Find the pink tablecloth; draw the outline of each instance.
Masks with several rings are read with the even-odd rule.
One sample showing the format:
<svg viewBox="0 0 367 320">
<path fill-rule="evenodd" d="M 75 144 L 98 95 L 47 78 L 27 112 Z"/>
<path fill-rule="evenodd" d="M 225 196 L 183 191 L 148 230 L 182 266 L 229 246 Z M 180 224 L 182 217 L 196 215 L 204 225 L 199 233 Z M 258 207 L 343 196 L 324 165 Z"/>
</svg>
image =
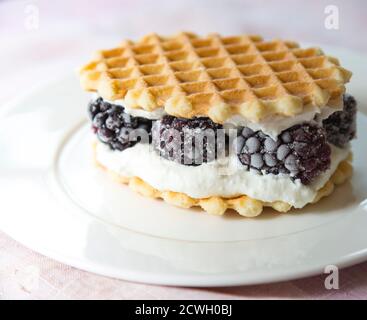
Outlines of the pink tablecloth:
<svg viewBox="0 0 367 320">
<path fill-rule="evenodd" d="M 365 14 L 367 9 L 367 3 L 362 0 L 349 1 L 333 0 L 339 12 L 339 28 L 330 30 L 325 27 L 325 9 L 329 1 L 299 1 L 281 0 L 267 1 L 205 0 L 165 1 L 161 0 L 149 1 L 109 1 L 107 6 L 104 1 L 64 1 L 59 3 L 48 1 L 0 1 L 0 37 L 1 41 L 0 60 L 0 106 L 19 92 L 19 88 L 27 89 L 31 85 L 49 80 L 69 69 L 74 69 L 95 49 L 102 45 L 111 46 L 120 38 L 137 36 L 151 31 L 164 32 L 168 30 L 194 30 L 198 32 L 209 32 L 216 31 L 228 34 L 241 32 L 260 33 L 268 37 L 279 36 L 317 43 L 327 43 L 367 52 L 367 41 L 361 41 L 360 32 L 366 30 Z M 340 271 L 340 290 L 325 290 L 323 276 L 269 285 L 229 288 L 195 289 L 153 286 L 131 283 L 103 277 L 75 269 L 38 254 L 17 243 L 0 231 L 0 299 L 22 298 L 27 299 L 77 299 L 84 298 L 107 299 L 202 299 L 291 298 L 342 298 L 367 299 L 367 263 Z"/>
</svg>

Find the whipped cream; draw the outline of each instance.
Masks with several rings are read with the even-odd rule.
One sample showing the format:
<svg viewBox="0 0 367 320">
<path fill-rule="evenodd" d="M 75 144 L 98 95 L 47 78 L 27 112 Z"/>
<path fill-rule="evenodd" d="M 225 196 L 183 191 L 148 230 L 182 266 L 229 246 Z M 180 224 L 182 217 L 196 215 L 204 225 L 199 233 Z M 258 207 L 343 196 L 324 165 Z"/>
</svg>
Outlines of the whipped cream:
<svg viewBox="0 0 367 320">
<path fill-rule="evenodd" d="M 304 113 L 290 117 L 275 115 L 270 116 L 257 123 L 252 122 L 240 115 L 236 115 L 226 120 L 224 124 L 225 127 L 232 127 L 245 126 L 250 128 L 255 131 L 260 130 L 264 133 L 270 136 L 275 140 L 276 140 L 279 134 L 286 129 L 301 123 L 314 121 L 319 124 L 321 124 L 323 120 L 329 117 L 333 113 L 342 109 L 342 105 L 338 108 L 326 106 L 321 109 L 311 105 L 305 106 Z M 141 109 L 129 108 L 124 101 L 124 99 L 119 99 L 114 101 L 104 100 L 110 103 L 122 106 L 125 108 L 125 112 L 135 117 L 143 117 L 152 120 L 156 120 L 160 119 L 167 114 L 163 107 L 157 109 L 152 111 L 148 111 Z"/>
<path fill-rule="evenodd" d="M 314 200 L 318 190 L 324 186 L 336 169 L 340 162 L 347 158 L 350 147 L 342 149 L 332 146 L 331 164 L 330 169 L 316 179 L 312 184 L 305 186 L 298 180 L 292 181 L 288 175 L 281 174 L 277 175 L 270 174 L 262 175 L 253 171 L 248 171 L 243 168 L 235 154 L 230 154 L 228 157 L 198 166 L 186 166 L 160 157 L 153 149 L 151 145 L 139 143 L 134 146 L 123 151 L 114 151 L 102 143 L 98 141 L 96 151 L 97 161 L 110 170 L 125 177 L 139 177 L 156 189 L 163 191 L 171 191 L 184 193 L 193 198 L 203 198 L 214 196 L 232 197 L 244 194 L 256 199 L 267 202 L 282 201 L 286 202 L 297 208 L 301 208 Z"/>
<path fill-rule="evenodd" d="M 307 106 L 302 114 L 297 115 L 290 117 L 281 116 L 277 115 L 273 115 L 264 119 L 257 123 L 251 122 L 240 115 L 236 115 L 226 120 L 224 125 L 237 127 L 240 126 L 248 127 L 253 130 L 256 131 L 260 130 L 271 137 L 275 140 L 277 140 L 277 138 L 281 132 L 297 124 L 300 124 L 306 122 L 313 122 L 321 125 L 322 121 L 327 118 L 336 111 L 341 110 L 327 106 L 323 107 L 321 110 L 317 107 L 311 106 Z"/>
<path fill-rule="evenodd" d="M 127 107 L 122 104 L 124 103 L 118 103 L 118 105 L 120 105 L 124 106 L 124 111 L 132 116 L 137 117 L 141 117 L 152 120 L 157 120 L 163 118 L 163 116 L 167 114 L 163 107 L 157 109 L 152 111 L 148 111 L 141 109 L 136 109 Z M 118 100 L 117 99 L 114 103 L 116 104 L 116 101 L 120 101 Z"/>
</svg>

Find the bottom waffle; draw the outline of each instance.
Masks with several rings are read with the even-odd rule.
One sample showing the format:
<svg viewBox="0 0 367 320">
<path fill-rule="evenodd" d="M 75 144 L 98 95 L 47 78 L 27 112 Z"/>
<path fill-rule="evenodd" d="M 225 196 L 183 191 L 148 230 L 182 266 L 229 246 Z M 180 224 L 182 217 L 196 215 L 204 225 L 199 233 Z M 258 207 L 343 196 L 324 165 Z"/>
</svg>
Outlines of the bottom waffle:
<svg viewBox="0 0 367 320">
<path fill-rule="evenodd" d="M 161 191 L 156 189 L 138 177 L 124 177 L 110 170 L 98 162 L 95 155 L 94 159 L 97 166 L 107 171 L 112 178 L 117 182 L 129 185 L 130 188 L 141 195 L 152 198 L 161 198 L 166 202 L 175 206 L 185 208 L 200 207 L 209 214 L 218 215 L 223 215 L 227 209 L 233 209 L 241 215 L 247 217 L 254 217 L 260 215 L 265 207 L 270 207 L 279 212 L 286 212 L 292 209 L 292 205 L 288 203 L 280 201 L 272 202 L 266 202 L 254 199 L 245 195 L 229 198 L 217 196 L 199 199 L 193 198 L 183 193 L 170 191 Z M 329 195 L 334 191 L 334 187 L 343 183 L 352 176 L 353 170 L 352 166 L 350 162 L 352 156 L 341 162 L 334 173 L 329 180 L 318 192 L 312 203 L 317 203 L 320 199 Z"/>
</svg>

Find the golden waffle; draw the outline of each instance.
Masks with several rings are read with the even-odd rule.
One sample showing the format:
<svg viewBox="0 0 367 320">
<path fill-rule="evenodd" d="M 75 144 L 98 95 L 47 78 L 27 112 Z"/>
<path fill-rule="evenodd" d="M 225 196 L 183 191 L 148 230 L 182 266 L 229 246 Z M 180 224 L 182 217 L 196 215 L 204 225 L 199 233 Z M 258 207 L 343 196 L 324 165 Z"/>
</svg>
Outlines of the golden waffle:
<svg viewBox="0 0 367 320">
<path fill-rule="evenodd" d="M 167 203 L 183 208 L 200 207 L 209 214 L 218 215 L 223 215 L 229 209 L 233 209 L 239 214 L 246 217 L 254 217 L 260 215 L 265 207 L 270 207 L 279 212 L 287 212 L 292 209 L 292 205 L 288 203 L 280 201 L 272 202 L 266 202 L 254 199 L 244 195 L 231 198 L 216 196 L 201 199 L 193 198 L 183 193 L 170 191 L 163 191 L 156 189 L 140 178 L 138 177 L 126 177 L 118 174 L 98 162 L 96 156 L 96 145 L 94 145 L 94 159 L 97 166 L 107 171 L 114 180 L 120 183 L 127 184 L 131 189 L 140 194 L 147 197 L 163 199 Z M 317 203 L 320 199 L 329 195 L 334 191 L 335 186 L 342 184 L 352 176 L 353 170 L 352 166 L 350 162 L 352 158 L 350 154 L 349 158 L 341 162 L 329 180 L 317 193 L 312 203 Z"/>
<path fill-rule="evenodd" d="M 80 71 L 81 84 L 87 91 L 94 91 L 107 100 L 123 99 L 126 106 L 151 111 L 163 107 L 167 113 L 178 117 L 191 118 L 197 116 L 209 116 L 214 122 L 222 123 L 233 115 L 240 115 L 253 122 L 258 122 L 271 115 L 292 116 L 302 113 L 307 104 L 321 108 L 326 105 L 339 107 L 345 88 L 344 84 L 350 80 L 351 73 L 340 66 L 338 60 L 327 56 L 318 48 L 300 49 L 297 43 L 279 40 L 264 41 L 260 36 L 244 35 L 225 37 L 216 34 L 200 37 L 191 33 L 181 33 L 171 37 L 163 37 L 156 34 L 147 35 L 137 42 L 126 41 L 114 49 L 98 51 L 94 60 L 83 67 Z"/>
</svg>

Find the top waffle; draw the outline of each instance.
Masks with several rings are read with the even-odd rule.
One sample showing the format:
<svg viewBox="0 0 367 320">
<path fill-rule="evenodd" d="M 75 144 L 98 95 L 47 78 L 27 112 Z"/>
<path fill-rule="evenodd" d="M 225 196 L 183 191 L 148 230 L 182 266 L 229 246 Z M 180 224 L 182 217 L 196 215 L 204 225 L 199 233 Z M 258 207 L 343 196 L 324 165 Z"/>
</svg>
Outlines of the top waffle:
<svg viewBox="0 0 367 320">
<path fill-rule="evenodd" d="M 80 72 L 81 84 L 87 91 L 97 91 L 104 99 L 111 100 L 123 99 L 126 106 L 151 111 L 163 107 L 167 113 L 178 117 L 191 118 L 197 116 L 209 116 L 214 122 L 221 123 L 232 116 L 239 115 L 255 123 L 271 115 L 292 116 L 302 113 L 306 106 L 311 105 L 321 108 L 325 106 L 338 106 L 345 89 L 344 84 L 350 80 L 351 73 L 340 66 L 338 60 L 327 56 L 318 48 L 300 49 L 297 43 L 279 40 L 265 41 L 259 36 L 245 35 L 226 37 L 214 34 L 202 38 L 190 33 L 181 33 L 171 37 L 163 37 L 155 34 L 147 35 L 137 42 L 126 41 L 114 49 L 99 51 L 93 61 L 83 67 Z"/>
</svg>

